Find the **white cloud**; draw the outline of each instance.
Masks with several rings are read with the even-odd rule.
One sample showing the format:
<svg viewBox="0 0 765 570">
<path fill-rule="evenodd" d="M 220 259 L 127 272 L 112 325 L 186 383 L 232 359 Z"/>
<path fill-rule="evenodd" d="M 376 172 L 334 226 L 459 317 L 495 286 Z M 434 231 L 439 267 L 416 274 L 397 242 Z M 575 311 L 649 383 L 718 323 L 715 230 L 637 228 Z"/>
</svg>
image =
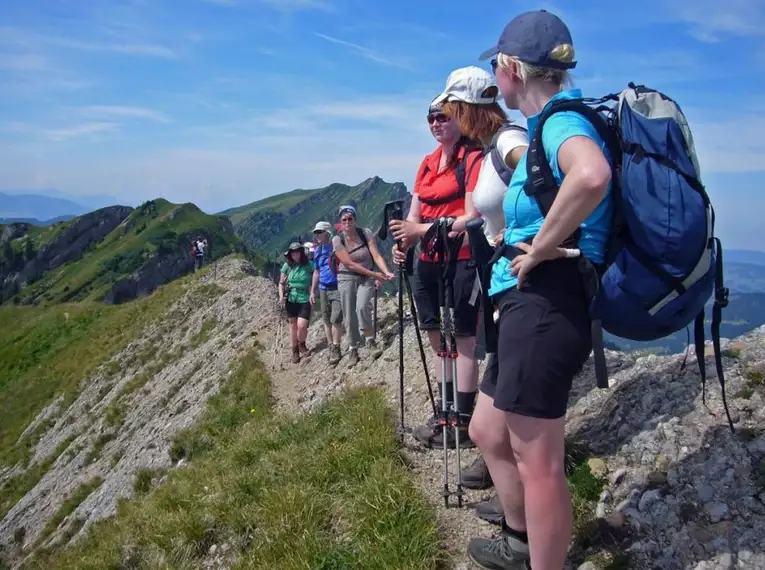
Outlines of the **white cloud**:
<svg viewBox="0 0 765 570">
<path fill-rule="evenodd" d="M 91 123 L 81 124 L 63 128 L 43 130 L 43 134 L 52 141 L 61 142 L 79 138 L 92 137 L 92 135 L 113 131 L 117 129 L 118 125 L 114 123 L 100 122 L 96 123 Z"/>
<path fill-rule="evenodd" d="M 139 118 L 143 118 L 165 123 L 169 122 L 169 118 L 163 113 L 147 108 L 127 106 L 117 106 L 103 105 L 101 106 L 89 106 L 77 108 L 77 111 L 84 115 L 96 117 L 102 117 L 115 116 Z"/>
<path fill-rule="evenodd" d="M 354 43 L 321 33 L 315 33 L 315 35 L 327 41 L 346 47 L 359 53 L 362 57 L 383 65 L 391 66 L 409 70 L 412 70 L 412 65 L 408 62 L 400 59 L 396 59 L 383 55 L 372 49 Z"/>
<path fill-rule="evenodd" d="M 19 54 L 4 54 L 0 53 L 0 70 L 25 71 L 41 71 L 49 68 L 49 64 L 45 57 L 35 54 L 29 54 L 25 53 Z"/>
<path fill-rule="evenodd" d="M 88 51 L 121 53 L 130 55 L 156 57 L 166 59 L 174 59 L 178 57 L 176 51 L 163 45 L 151 43 L 119 43 L 97 42 L 82 41 L 64 37 L 49 37 L 46 42 L 60 47 L 84 50 Z"/>
<path fill-rule="evenodd" d="M 765 139 L 761 136 L 765 129 L 765 118 L 760 114 L 742 115 L 728 120 L 710 120 L 708 109 L 697 115 L 696 110 L 684 109 L 692 131 L 703 176 L 708 173 L 765 172 Z"/>
<path fill-rule="evenodd" d="M 667 0 L 667 5 L 675 18 L 690 25 L 692 33 L 699 41 L 716 42 L 724 35 L 743 36 L 756 36 L 765 35 L 765 2 L 753 0 L 728 0 L 722 3 L 715 0 Z"/>
</svg>

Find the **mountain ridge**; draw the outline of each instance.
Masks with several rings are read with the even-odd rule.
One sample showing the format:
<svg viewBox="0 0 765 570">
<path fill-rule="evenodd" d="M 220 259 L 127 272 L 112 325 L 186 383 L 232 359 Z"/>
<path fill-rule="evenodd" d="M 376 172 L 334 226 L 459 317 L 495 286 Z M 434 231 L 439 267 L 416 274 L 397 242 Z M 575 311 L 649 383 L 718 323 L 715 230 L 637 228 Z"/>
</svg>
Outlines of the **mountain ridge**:
<svg viewBox="0 0 765 570">
<path fill-rule="evenodd" d="M 383 207 L 386 202 L 399 199 L 404 200 L 404 207 L 407 212 L 412 197 L 405 184 L 398 182 L 387 182 L 378 176 L 373 176 L 354 186 L 337 182 L 322 188 L 306 189 L 297 189 L 217 213 L 229 217 L 238 236 L 250 247 L 269 258 L 275 251 L 279 256 L 294 239 L 312 240 L 311 232 L 316 222 L 323 220 L 333 224 L 337 222 L 337 209 L 344 204 L 354 204 L 358 213 L 358 225 L 369 228 L 376 232 L 382 221 Z"/>
<path fill-rule="evenodd" d="M 89 298 L 111 303 L 117 303 L 149 293 L 159 285 L 176 278 L 193 269 L 194 262 L 189 253 L 190 239 L 202 236 L 209 240 L 208 262 L 231 252 L 245 253 L 246 248 L 234 234 L 228 218 L 206 214 L 191 203 L 173 204 L 163 199 L 146 201 L 138 207 L 112 206 L 92 211 L 67 221 L 44 227 L 21 223 L 0 226 L 0 302 L 11 300 L 16 303 L 62 302 Z"/>
</svg>

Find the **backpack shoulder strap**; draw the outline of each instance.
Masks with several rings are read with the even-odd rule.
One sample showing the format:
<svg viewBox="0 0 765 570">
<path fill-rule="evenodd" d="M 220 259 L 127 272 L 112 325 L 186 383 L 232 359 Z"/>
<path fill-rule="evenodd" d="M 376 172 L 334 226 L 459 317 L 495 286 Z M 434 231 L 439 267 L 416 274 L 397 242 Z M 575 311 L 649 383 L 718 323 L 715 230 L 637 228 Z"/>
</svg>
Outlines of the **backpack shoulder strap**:
<svg viewBox="0 0 765 570">
<path fill-rule="evenodd" d="M 363 228 L 356 227 L 357 234 L 363 245 L 369 250 L 369 246 L 368 239 L 365 232 Z"/>
<path fill-rule="evenodd" d="M 615 131 L 601 114 L 601 110 L 611 111 L 608 107 L 593 108 L 580 99 L 573 99 L 555 103 L 542 113 L 531 138 L 527 155 L 527 181 L 524 188 L 524 192 L 535 199 L 543 216 L 547 215 L 557 195 L 559 188 L 558 184 L 553 174 L 543 146 L 542 134 L 544 125 L 551 116 L 558 112 L 571 111 L 579 113 L 585 117 L 594 127 L 607 146 L 613 161 L 618 161 L 621 153 L 621 143 Z"/>
<path fill-rule="evenodd" d="M 505 123 L 494 135 L 487 149 L 489 155 L 492 161 L 493 167 L 505 184 L 509 184 L 514 170 L 509 167 L 505 162 L 505 158 L 501 153 L 498 147 L 498 141 L 502 133 L 512 130 L 515 130 L 526 133 L 528 132 L 526 128 L 510 123 Z"/>
<path fill-rule="evenodd" d="M 466 149 L 461 159 L 456 162 L 455 169 L 455 176 L 457 181 L 458 187 L 457 191 L 445 197 L 432 199 L 423 198 L 422 196 L 418 196 L 419 201 L 432 206 L 441 205 L 446 204 L 464 198 L 467 191 L 466 186 L 469 175 L 466 164 L 468 157 L 480 151 L 481 150 Z M 477 158 L 471 167 L 471 172 L 476 163 L 481 163 Z"/>
</svg>

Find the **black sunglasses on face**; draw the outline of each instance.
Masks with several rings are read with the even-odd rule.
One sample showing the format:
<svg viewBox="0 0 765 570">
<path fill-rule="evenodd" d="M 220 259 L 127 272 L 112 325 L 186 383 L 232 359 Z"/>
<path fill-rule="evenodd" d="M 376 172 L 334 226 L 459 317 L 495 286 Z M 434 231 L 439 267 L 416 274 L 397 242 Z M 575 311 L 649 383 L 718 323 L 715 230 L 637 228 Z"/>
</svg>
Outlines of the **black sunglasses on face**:
<svg viewBox="0 0 765 570">
<path fill-rule="evenodd" d="M 493 58 L 490 62 L 492 70 L 492 71 L 495 75 L 498 67 L 498 62 L 496 58 Z"/>
<path fill-rule="evenodd" d="M 428 124 L 431 124 L 435 121 L 439 123 L 444 123 L 448 121 L 450 119 L 445 114 L 439 113 L 435 113 L 437 114 L 429 114 L 427 117 Z"/>
</svg>

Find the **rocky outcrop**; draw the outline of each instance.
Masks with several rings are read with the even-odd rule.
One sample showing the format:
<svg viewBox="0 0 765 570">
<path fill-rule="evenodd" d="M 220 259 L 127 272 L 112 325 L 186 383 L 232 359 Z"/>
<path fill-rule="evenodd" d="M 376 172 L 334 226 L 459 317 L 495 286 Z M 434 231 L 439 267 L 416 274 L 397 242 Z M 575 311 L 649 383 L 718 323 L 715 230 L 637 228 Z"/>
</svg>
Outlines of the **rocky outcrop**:
<svg viewBox="0 0 765 570">
<path fill-rule="evenodd" d="M 85 251 L 94 243 L 102 240 L 125 220 L 133 210 L 131 207 L 121 206 L 113 206 L 91 212 L 77 218 L 59 235 L 41 247 L 35 259 L 31 264 L 30 271 L 48 271 L 82 256 Z"/>
<path fill-rule="evenodd" d="M 12 224 L 5 225 L 0 233 L 0 246 L 4 245 L 8 242 L 23 236 L 27 233 L 31 225 L 27 223 L 10 223 Z"/>
<path fill-rule="evenodd" d="M 103 299 L 107 304 L 118 304 L 149 294 L 161 285 L 177 278 L 191 271 L 194 266 L 194 260 L 184 251 L 178 251 L 168 255 L 156 256 L 145 264 L 131 276 L 117 281 Z"/>
<path fill-rule="evenodd" d="M 26 262 L 20 270 L 1 276 L 0 298 L 6 298 L 27 284 L 36 281 L 45 273 L 55 269 L 66 263 L 81 258 L 86 251 L 96 243 L 102 240 L 125 220 L 134 209 L 123 206 L 113 206 L 91 212 L 75 219 L 64 229 L 41 247 L 36 253 L 34 258 Z M 22 236 L 27 232 L 28 224 L 13 224 L 5 228 L 0 236 L 0 242 L 4 243 Z"/>
</svg>

